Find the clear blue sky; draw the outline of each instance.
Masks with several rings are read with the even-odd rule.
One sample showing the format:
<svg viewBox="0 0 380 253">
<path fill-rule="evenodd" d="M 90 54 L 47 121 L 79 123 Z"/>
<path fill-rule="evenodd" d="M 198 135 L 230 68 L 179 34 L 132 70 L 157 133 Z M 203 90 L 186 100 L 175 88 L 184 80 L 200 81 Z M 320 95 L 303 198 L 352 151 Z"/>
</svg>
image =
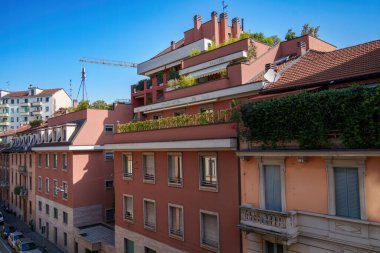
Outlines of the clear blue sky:
<svg viewBox="0 0 380 253">
<path fill-rule="evenodd" d="M 0 89 L 7 89 L 6 81 L 9 81 L 10 90 L 25 90 L 30 83 L 43 88 L 63 87 L 69 92 L 69 79 L 73 84 L 73 98 L 76 98 L 80 82 L 80 71 L 82 66 L 86 67 L 88 96 L 91 101 L 102 99 L 108 102 L 123 98 L 130 98 L 130 85 L 143 78 L 137 75 L 135 69 L 78 62 L 81 56 L 138 62 L 145 61 L 169 45 L 170 41 L 182 39 L 183 32 L 193 27 L 193 15 L 200 14 L 204 22 L 210 19 L 210 13 L 214 10 L 221 12 L 221 0 L 145 1 L 111 0 L 0 0 Z M 341 48 L 373 40 L 380 39 L 380 1 L 374 0 L 331 0 L 327 1 L 281 0 L 226 0 L 230 20 L 234 17 L 245 18 L 245 31 L 262 32 L 266 35 L 278 35 L 282 40 L 289 27 L 298 33 L 302 25 L 307 22 L 312 26 L 320 25 L 320 38 Z"/>
</svg>

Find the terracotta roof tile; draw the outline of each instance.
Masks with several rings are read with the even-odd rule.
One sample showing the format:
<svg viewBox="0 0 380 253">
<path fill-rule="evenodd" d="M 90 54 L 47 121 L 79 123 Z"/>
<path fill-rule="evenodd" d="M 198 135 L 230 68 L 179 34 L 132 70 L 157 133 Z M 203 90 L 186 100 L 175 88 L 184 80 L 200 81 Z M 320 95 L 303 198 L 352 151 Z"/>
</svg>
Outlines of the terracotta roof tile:
<svg viewBox="0 0 380 253">
<path fill-rule="evenodd" d="M 19 128 L 14 130 L 15 129 L 13 129 L 0 133 L 0 137 L 13 135 L 17 133 L 23 132 L 28 130 L 32 127 L 29 125 L 24 125 Z"/>
<path fill-rule="evenodd" d="M 374 41 L 330 52 L 325 52 L 309 51 L 292 66 L 282 74 L 281 78 L 276 82 L 268 85 L 266 89 L 273 89 L 297 86 L 326 83 L 332 81 L 344 80 L 351 78 L 358 78 L 380 73 L 380 40 Z"/>
<path fill-rule="evenodd" d="M 8 92 L 10 93 L 2 97 L 6 98 L 12 98 L 23 97 L 28 96 L 29 92 L 28 90 L 25 91 L 16 91 Z M 34 97 L 43 96 L 49 96 L 54 94 L 60 90 L 62 90 L 62 88 L 59 88 L 55 89 L 48 89 L 42 90 L 42 92 L 34 96 Z"/>
</svg>

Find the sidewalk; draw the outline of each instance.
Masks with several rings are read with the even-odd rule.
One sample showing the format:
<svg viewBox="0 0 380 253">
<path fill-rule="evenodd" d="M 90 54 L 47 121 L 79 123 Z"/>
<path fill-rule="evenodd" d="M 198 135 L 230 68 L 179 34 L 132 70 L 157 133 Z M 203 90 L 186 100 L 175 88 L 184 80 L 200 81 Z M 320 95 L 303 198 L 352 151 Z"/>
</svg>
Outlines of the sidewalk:
<svg viewBox="0 0 380 253">
<path fill-rule="evenodd" d="M 27 237 L 33 240 L 39 246 L 45 247 L 48 253 L 63 253 L 63 251 L 58 248 L 55 244 L 49 241 L 42 236 L 38 233 L 30 230 L 29 226 L 22 221 L 17 218 L 17 217 L 2 210 L 5 219 L 5 223 L 11 224 L 14 225 L 17 230 L 23 233 L 24 233 L 25 237 Z"/>
</svg>

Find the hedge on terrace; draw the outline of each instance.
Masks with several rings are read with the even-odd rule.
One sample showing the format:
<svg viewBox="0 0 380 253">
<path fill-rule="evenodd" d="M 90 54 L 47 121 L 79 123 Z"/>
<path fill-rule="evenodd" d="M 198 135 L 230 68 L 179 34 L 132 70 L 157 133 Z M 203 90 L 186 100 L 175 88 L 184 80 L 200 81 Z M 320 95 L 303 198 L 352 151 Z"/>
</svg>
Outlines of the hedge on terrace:
<svg viewBox="0 0 380 253">
<path fill-rule="evenodd" d="M 301 148 L 305 149 L 328 148 L 331 146 L 328 135 L 332 131 L 337 131 L 342 144 L 347 148 L 380 148 L 380 87 L 374 88 L 353 87 L 349 88 L 329 90 L 313 93 L 304 92 L 296 95 L 251 103 L 242 105 L 240 111 L 243 125 L 241 135 L 244 139 L 261 142 L 264 148 L 274 148 L 282 143 L 293 141 L 298 141 Z"/>
</svg>

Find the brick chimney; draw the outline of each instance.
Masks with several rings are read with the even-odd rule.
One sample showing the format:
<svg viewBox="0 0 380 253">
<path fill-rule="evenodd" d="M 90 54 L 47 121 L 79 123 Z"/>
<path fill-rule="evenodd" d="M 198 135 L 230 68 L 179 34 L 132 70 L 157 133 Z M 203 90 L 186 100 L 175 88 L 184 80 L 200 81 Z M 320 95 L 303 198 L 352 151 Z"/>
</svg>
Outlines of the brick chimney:
<svg viewBox="0 0 380 253">
<path fill-rule="evenodd" d="M 175 41 L 171 41 L 171 50 L 175 50 L 176 46 L 175 48 L 176 44 L 175 46 Z"/>
<path fill-rule="evenodd" d="M 239 38 L 242 32 L 241 23 L 240 25 L 240 20 L 237 16 L 236 18 L 232 19 L 232 36 L 235 38 Z"/>
<path fill-rule="evenodd" d="M 198 15 L 195 15 L 194 18 L 194 41 L 196 41 L 200 39 L 201 39 L 202 35 L 201 30 L 202 21 L 202 17 Z"/>
<path fill-rule="evenodd" d="M 212 28 L 213 38 L 211 39 L 215 40 L 216 43 L 219 43 L 219 25 L 217 16 L 217 12 L 215 11 L 214 10 L 211 14 Z"/>
<path fill-rule="evenodd" d="M 306 43 L 303 41 L 298 41 L 296 45 L 299 50 L 298 53 L 301 57 L 302 56 L 306 53 Z"/>
<path fill-rule="evenodd" d="M 78 102 L 75 98 L 73 101 L 73 108 L 76 108 L 78 106 Z"/>
<path fill-rule="evenodd" d="M 220 38 L 219 42 L 222 43 L 228 39 L 228 16 L 226 12 L 220 14 Z"/>
</svg>

